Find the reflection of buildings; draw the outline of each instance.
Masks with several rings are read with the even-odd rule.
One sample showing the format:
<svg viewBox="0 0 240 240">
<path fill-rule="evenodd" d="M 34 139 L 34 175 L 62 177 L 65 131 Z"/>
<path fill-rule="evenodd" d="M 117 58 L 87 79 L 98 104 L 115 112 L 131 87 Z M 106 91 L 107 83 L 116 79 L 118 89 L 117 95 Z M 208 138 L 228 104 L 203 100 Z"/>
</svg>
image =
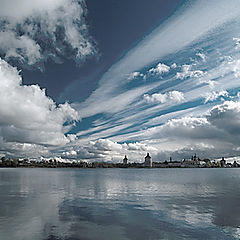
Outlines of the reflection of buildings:
<svg viewBox="0 0 240 240">
<path fill-rule="evenodd" d="M 145 167 L 152 167 L 152 159 L 150 155 L 149 154 L 148 152 L 147 155 L 145 158 L 145 164 L 144 162 Z"/>
<path fill-rule="evenodd" d="M 123 160 L 123 164 L 128 164 L 128 159 L 126 155 L 125 156 Z"/>
</svg>

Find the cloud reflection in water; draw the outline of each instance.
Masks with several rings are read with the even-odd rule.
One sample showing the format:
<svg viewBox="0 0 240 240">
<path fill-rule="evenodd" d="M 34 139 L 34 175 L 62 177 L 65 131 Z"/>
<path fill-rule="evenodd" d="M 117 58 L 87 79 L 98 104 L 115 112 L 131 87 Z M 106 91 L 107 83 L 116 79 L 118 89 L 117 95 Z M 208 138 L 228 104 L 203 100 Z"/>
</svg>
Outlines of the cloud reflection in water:
<svg viewBox="0 0 240 240">
<path fill-rule="evenodd" d="M 10 239 L 63 240 L 88 239 L 239 239 L 240 213 L 239 201 L 240 197 L 240 192 L 237 187 L 239 180 L 239 169 L 150 169 L 108 169 L 82 170 L 58 169 L 52 170 L 46 169 L 42 170 L 34 169 L 0 169 L 0 203 L 0 238 L 6 240 Z"/>
</svg>

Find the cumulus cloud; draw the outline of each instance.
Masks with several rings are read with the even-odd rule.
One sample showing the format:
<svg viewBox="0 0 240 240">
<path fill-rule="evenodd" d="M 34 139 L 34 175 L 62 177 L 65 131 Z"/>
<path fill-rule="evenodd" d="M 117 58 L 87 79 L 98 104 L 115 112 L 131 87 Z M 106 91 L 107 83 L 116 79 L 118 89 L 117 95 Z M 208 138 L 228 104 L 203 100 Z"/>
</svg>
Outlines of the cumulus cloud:
<svg viewBox="0 0 240 240">
<path fill-rule="evenodd" d="M 206 62 L 206 55 L 204 53 L 200 52 L 195 55 L 201 58 L 203 62 Z"/>
<path fill-rule="evenodd" d="M 206 94 L 204 103 L 210 102 L 216 100 L 220 97 L 228 97 L 228 92 L 224 90 L 222 91 L 217 92 L 213 91 L 211 92 Z"/>
<path fill-rule="evenodd" d="M 170 100 L 178 103 L 183 101 L 184 99 L 184 94 L 182 92 L 176 91 L 170 91 L 170 92 L 162 94 L 160 93 L 156 93 L 151 95 L 147 94 L 144 94 L 144 100 L 148 103 L 165 103 Z"/>
<path fill-rule="evenodd" d="M 25 0 L 0 0 L 0 100 L 1 104 L 0 109 L 0 133 L 1 139 L 0 143 L 1 149 L 9 155 L 16 153 L 16 155 L 21 154 L 31 155 L 49 154 L 53 146 L 62 146 L 76 140 L 76 136 L 72 134 L 67 134 L 75 122 L 79 120 L 79 114 L 67 103 L 58 105 L 50 98 L 46 96 L 45 90 L 36 85 L 27 86 L 22 84 L 22 78 L 17 69 L 10 66 L 9 64 L 23 68 L 33 67 L 43 68 L 44 61 L 51 59 L 57 62 L 61 61 L 61 57 L 73 58 L 79 61 L 95 53 L 93 40 L 89 36 L 85 20 L 85 16 L 87 11 L 84 0 L 37 0 L 33 1 Z"/>
<path fill-rule="evenodd" d="M 16 59 L 20 62 L 25 62 L 27 58 L 27 60 L 30 65 L 37 63 L 35 62 L 41 59 L 40 46 L 33 40 L 27 36 L 16 36 L 14 32 L 10 31 L 6 31 L 4 32 L 0 32 L 0 51 L 4 54 L 2 54 L 5 59 L 7 60 L 12 58 Z"/>
<path fill-rule="evenodd" d="M 233 40 L 234 42 L 235 40 L 235 44 L 237 50 L 238 49 L 240 44 L 240 38 L 238 38 L 234 37 Z"/>
<path fill-rule="evenodd" d="M 155 146 L 161 154 L 168 153 L 185 154 L 185 157 L 193 151 L 200 152 L 206 156 L 211 157 L 220 156 L 217 154 L 222 154 L 228 156 L 234 154 L 240 154 L 239 150 L 240 134 L 240 119 L 239 115 L 240 111 L 240 102 L 226 101 L 225 102 L 212 108 L 208 113 L 200 117 L 196 117 L 192 116 L 169 120 L 164 124 L 160 126 L 150 128 L 139 134 L 139 138 L 143 140 L 148 140 L 150 145 Z"/>
<path fill-rule="evenodd" d="M 172 101 L 180 102 L 184 100 L 184 94 L 182 92 L 178 91 L 172 91 L 168 93 L 169 97 L 169 99 L 174 100 Z"/>
<path fill-rule="evenodd" d="M 131 154 L 132 159 L 142 159 L 147 149 L 153 149 L 149 152 L 166 153 L 175 152 L 181 154 L 198 150 L 203 152 L 207 150 L 210 155 L 224 149 L 228 153 L 239 148 L 238 123 L 238 107 L 232 107 L 238 103 L 231 102 L 210 111 L 208 115 L 202 113 L 213 104 L 204 104 L 205 109 L 200 106 L 196 107 L 199 111 L 194 111 L 195 115 L 177 119 L 173 119 L 164 124 L 168 118 L 163 114 L 164 121 L 153 123 L 158 126 L 145 129 L 150 125 L 143 125 L 151 118 L 155 117 L 162 112 L 170 113 L 174 102 L 178 103 L 184 100 L 186 104 L 181 108 L 187 108 L 195 104 L 195 101 L 200 99 L 202 92 L 213 91 L 211 95 L 204 97 L 207 102 L 216 100 L 222 96 L 228 96 L 220 89 L 231 89 L 240 85 L 232 77 L 239 77 L 239 57 L 216 67 L 214 62 L 217 58 L 217 51 L 206 51 L 208 58 L 202 53 L 197 53 L 198 61 L 190 64 L 183 55 L 170 61 L 178 63 L 171 65 L 174 76 L 166 75 L 166 81 L 160 81 L 156 84 L 149 83 L 131 88 L 126 87 L 130 80 L 144 77 L 141 72 L 151 67 L 155 62 L 163 61 L 163 57 L 172 56 L 182 50 L 190 50 L 186 55 L 191 54 L 191 49 L 184 48 L 200 39 L 205 39 L 203 45 L 209 47 L 208 39 L 217 48 L 225 48 L 220 54 L 232 56 L 228 50 L 230 45 L 225 34 L 222 44 L 217 44 L 218 40 L 212 41 L 213 36 L 206 40 L 206 36 L 211 32 L 219 32 L 216 28 L 234 19 L 238 20 L 240 15 L 237 0 L 223 1 L 211 0 L 206 2 L 196 1 L 177 13 L 164 24 L 155 30 L 107 71 L 100 80 L 98 87 L 89 97 L 86 101 L 77 106 L 83 117 L 93 116 L 99 113 L 107 118 L 108 125 L 102 129 L 103 134 L 90 134 L 93 141 L 81 146 L 75 136 L 65 134 L 72 124 L 67 125 L 65 121 L 79 119 L 74 110 L 67 104 L 57 106 L 52 100 L 46 97 L 44 91 L 37 86 L 23 86 L 20 79 L 18 84 L 13 85 L 11 81 L 6 89 L 10 95 L 9 101 L 11 114 L 2 106 L 0 124 L 3 145 L 16 139 L 19 148 L 23 148 L 27 142 L 31 142 L 31 146 L 40 144 L 45 145 L 68 145 L 61 156 L 68 158 L 78 158 L 100 160 L 121 160 L 126 153 Z M 92 53 L 93 49 L 88 39 L 84 19 L 85 9 L 83 1 L 65 0 L 37 1 L 26 6 L 19 4 L 19 13 L 10 12 L 10 1 L 2 1 L 2 7 L 0 11 L 3 30 L 0 34 L 0 55 L 9 61 L 16 61 L 29 65 L 36 64 L 48 58 L 57 58 L 66 53 L 77 56 L 81 59 Z M 157 66 L 144 73 L 148 76 L 155 77 L 170 71 L 170 67 L 160 62 Z M 27 104 L 28 100 L 23 91 L 30 91 L 31 112 Z M 157 93 L 144 95 L 145 102 L 162 104 L 148 105 L 141 101 L 143 93 Z M 19 113 L 12 103 L 15 98 L 22 112 Z M 125 139 L 138 142 L 120 145 Z M 115 137 L 124 140 L 97 139 L 106 137 Z M 178 66 L 182 66 L 181 71 L 175 75 Z M 169 89 L 179 89 L 169 93 Z M 111 124 L 116 120 L 116 124 L 112 128 Z M 192 58 L 196 59 L 195 49 Z M 7 93 L 3 93 L 0 100 L 4 97 Z M 212 89 L 204 83 L 211 84 Z M 33 117 L 33 121 L 29 121 L 29 117 Z M 35 100 L 41 97 L 42 101 Z M 36 110 L 36 105 L 41 110 Z M 22 100 L 16 97 L 20 95 Z M 206 63 L 210 58 L 213 60 Z M 28 2 L 23 0 L 20 3 Z"/>
<path fill-rule="evenodd" d="M 68 159 L 86 160 L 89 161 L 111 161 L 115 159 L 121 158 L 121 154 L 123 149 L 121 144 L 119 144 L 108 139 L 99 139 L 97 140 L 88 142 L 84 145 L 75 143 L 74 147 L 71 147 L 75 149 L 73 150 L 74 149 L 66 150 L 66 151 L 62 153 L 62 157 Z"/>
<path fill-rule="evenodd" d="M 240 115 L 239 117 L 240 109 L 240 102 L 228 101 L 227 101 L 223 103 L 223 104 L 215 106 L 211 111 L 209 116 L 207 117 L 209 122 L 214 126 L 223 131 L 224 131 L 224 137 L 228 137 L 231 142 L 234 142 L 237 146 L 240 136 Z"/>
<path fill-rule="evenodd" d="M 175 63 L 174 62 L 171 66 L 172 70 L 173 69 L 177 68 L 177 64 Z"/>
<path fill-rule="evenodd" d="M 109 139 L 98 139 L 94 141 L 90 141 L 84 145 L 76 145 L 71 149 L 62 153 L 62 157 L 68 159 L 72 159 L 90 161 L 107 161 L 122 162 L 123 158 L 126 154 L 131 162 L 139 162 L 143 161 L 146 154 L 146 152 L 150 152 L 155 153 L 157 149 L 144 143 L 137 142 L 129 143 L 118 143 L 113 141 Z"/>
<path fill-rule="evenodd" d="M 84 0 L 39 0 L 33 1 L 23 0 L 19 1 L 11 0 L 0 0 L 1 9 L 0 10 L 0 56 L 4 59 L 18 65 L 24 66 L 38 64 L 49 58 L 59 61 L 62 55 L 70 58 L 75 57 L 81 60 L 95 52 L 92 42 L 89 38 L 86 25 L 84 19 L 86 11 Z"/>
<path fill-rule="evenodd" d="M 167 66 L 167 65 L 162 63 L 158 63 L 156 66 L 156 67 L 151 68 L 148 70 L 146 75 L 138 71 L 133 72 L 129 74 L 128 75 L 128 80 L 132 80 L 140 77 L 144 79 L 146 79 L 146 78 L 148 74 L 153 75 L 161 75 L 165 73 L 168 73 L 170 71 L 171 67 Z M 176 68 L 176 64 L 172 64 L 172 67 L 175 68 Z"/>
<path fill-rule="evenodd" d="M 158 145 L 159 151 L 175 151 L 180 148 L 185 147 L 186 144 L 191 143 L 194 145 L 194 140 L 206 139 L 210 139 L 210 133 L 209 131 L 210 125 L 205 117 L 185 117 L 178 119 L 173 119 L 168 121 L 164 124 L 160 126 L 150 128 L 141 134 L 140 138 L 143 139 L 155 142 L 156 145 Z"/>
<path fill-rule="evenodd" d="M 77 151 L 73 150 L 69 150 L 71 151 L 67 151 L 62 153 L 62 157 L 68 159 L 76 159 L 77 155 Z"/>
<path fill-rule="evenodd" d="M 234 60 L 228 62 L 229 67 L 233 72 L 236 78 L 239 78 L 240 76 L 240 60 L 238 59 Z"/>
<path fill-rule="evenodd" d="M 90 145 L 93 146 L 91 147 L 99 151 L 104 151 L 106 152 L 111 151 L 120 150 L 122 149 L 121 145 L 108 139 L 100 139 L 96 141 L 90 141 Z"/>
<path fill-rule="evenodd" d="M 65 136 L 65 134 L 72 126 L 73 122 L 79 120 L 79 115 L 68 103 L 57 105 L 53 100 L 46 96 L 44 88 L 43 90 L 37 85 L 29 85 L 31 86 L 22 85 L 22 79 L 17 69 L 12 67 L 3 60 L 0 60 L 0 103 L 1 101 L 0 110 L 0 135 L 5 142 L 9 142 L 26 143 L 57 146 L 66 144 L 70 141 L 72 137 Z"/>
<path fill-rule="evenodd" d="M 136 142 L 127 144 L 123 145 L 125 146 L 127 150 L 132 151 L 140 151 L 144 153 L 144 152 L 153 151 L 151 152 L 157 151 L 157 149 L 153 147 L 146 144 L 146 143 L 145 143 Z"/>
<path fill-rule="evenodd" d="M 30 143 L 9 142 L 7 142 L 2 138 L 4 137 L 0 137 L 0 143 L 1 151 L 0 155 L 2 156 L 15 157 L 26 157 L 31 158 L 36 157 L 40 157 L 44 155 L 46 156 L 51 155 L 51 153 L 49 147 L 48 147 L 41 145 Z"/>
<path fill-rule="evenodd" d="M 190 77 L 191 78 L 198 78 L 203 76 L 204 74 L 204 72 L 200 70 L 192 70 L 192 65 L 183 65 L 181 69 L 182 71 L 177 73 L 176 76 L 177 78 L 182 79 Z"/>
<path fill-rule="evenodd" d="M 163 161 L 169 159 L 169 156 L 172 156 L 174 160 L 180 160 L 184 158 L 190 158 L 195 152 L 202 158 L 218 158 L 224 156 L 240 156 L 240 119 L 239 115 L 240 111 L 240 102 L 227 101 L 214 107 L 208 112 L 201 116 L 186 116 L 169 120 L 161 125 L 148 128 L 133 134 L 128 134 L 119 137 L 117 136 L 110 139 L 101 139 L 93 140 L 83 144 L 78 140 L 62 155 L 68 159 L 79 159 L 91 161 L 99 160 L 100 161 L 109 161 L 120 162 L 126 154 L 131 161 L 141 162 L 148 151 L 152 156 L 154 161 Z M 134 142 L 124 143 L 124 138 L 129 141 L 132 137 L 136 139 Z M 117 138 L 121 139 L 121 143 L 117 142 Z"/>
<path fill-rule="evenodd" d="M 168 73 L 170 71 L 170 67 L 164 64 L 160 63 L 154 68 L 151 68 L 148 72 L 151 74 L 155 74 L 160 75 L 164 73 Z"/>
<path fill-rule="evenodd" d="M 144 94 L 144 100 L 148 103 L 165 103 L 167 100 L 168 95 L 166 94 L 157 93 L 150 95 L 148 94 Z"/>
<path fill-rule="evenodd" d="M 140 77 L 144 77 L 144 74 L 143 74 L 139 72 L 134 72 L 128 75 L 128 80 L 132 80 L 137 78 Z"/>
</svg>

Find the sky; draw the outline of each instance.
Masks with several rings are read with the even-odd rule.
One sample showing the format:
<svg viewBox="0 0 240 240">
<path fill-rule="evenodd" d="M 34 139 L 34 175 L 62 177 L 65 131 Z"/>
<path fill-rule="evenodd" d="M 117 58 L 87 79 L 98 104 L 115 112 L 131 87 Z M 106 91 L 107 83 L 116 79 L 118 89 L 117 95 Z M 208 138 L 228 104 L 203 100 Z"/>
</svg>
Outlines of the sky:
<svg viewBox="0 0 240 240">
<path fill-rule="evenodd" d="M 0 0 L 0 155 L 10 157 L 46 158 L 53 157 L 63 160 L 106 161 L 120 162 L 126 154 L 131 162 L 142 162 L 147 152 L 151 154 L 153 161 L 178 160 L 191 157 L 195 153 L 201 158 L 235 157 L 237 160 L 240 155 L 240 79 L 240 13 L 238 0 L 160 0 L 145 1 L 141 0 L 123 1 L 111 0 L 35 0 Z"/>
</svg>

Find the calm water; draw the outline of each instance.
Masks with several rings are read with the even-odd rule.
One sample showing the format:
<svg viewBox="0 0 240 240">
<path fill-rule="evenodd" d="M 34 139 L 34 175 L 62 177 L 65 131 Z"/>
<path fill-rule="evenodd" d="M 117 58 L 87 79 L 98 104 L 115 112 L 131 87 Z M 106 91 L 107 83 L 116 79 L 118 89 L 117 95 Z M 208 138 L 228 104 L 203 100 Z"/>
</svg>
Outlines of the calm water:
<svg viewBox="0 0 240 240">
<path fill-rule="evenodd" d="M 79 239 L 114 240 L 137 239 L 135 240 L 160 239 L 240 239 L 240 169 L 85 169 L 0 169 L 0 240 L 75 240 Z"/>
</svg>

